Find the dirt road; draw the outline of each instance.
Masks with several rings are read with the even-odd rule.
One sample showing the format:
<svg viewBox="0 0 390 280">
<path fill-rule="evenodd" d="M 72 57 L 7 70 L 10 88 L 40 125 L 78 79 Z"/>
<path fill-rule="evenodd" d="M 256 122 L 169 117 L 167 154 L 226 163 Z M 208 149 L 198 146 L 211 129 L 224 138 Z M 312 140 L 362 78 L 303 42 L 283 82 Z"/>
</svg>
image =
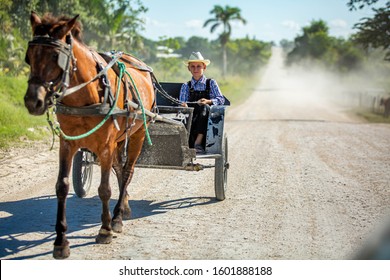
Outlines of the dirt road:
<svg viewBox="0 0 390 280">
<path fill-rule="evenodd" d="M 282 55 L 276 49 L 259 85 L 246 103 L 228 109 L 226 125 L 229 143 L 229 170 L 227 200 L 220 202 L 214 200 L 213 169 L 197 172 L 137 169 L 132 183 L 129 188 L 133 218 L 125 222 L 124 231 L 108 245 L 96 245 L 94 240 L 100 226 L 101 205 L 97 193 L 99 174 L 95 167 L 94 184 L 87 198 L 81 199 L 71 193 L 68 200 L 68 235 L 71 245 L 71 259 L 307 259 L 349 259 L 387 214 L 390 207 L 390 125 L 368 124 L 348 114 L 343 107 L 334 104 L 322 95 L 333 96 L 332 85 L 315 77 L 313 73 L 307 74 L 289 72 L 282 67 Z M 32 149 L 3 153 L 0 163 L 0 259 L 52 259 L 56 205 L 54 187 L 57 174 L 57 151 L 48 151 L 49 144 Z M 118 198 L 114 177 L 113 182 L 112 208 Z"/>
</svg>

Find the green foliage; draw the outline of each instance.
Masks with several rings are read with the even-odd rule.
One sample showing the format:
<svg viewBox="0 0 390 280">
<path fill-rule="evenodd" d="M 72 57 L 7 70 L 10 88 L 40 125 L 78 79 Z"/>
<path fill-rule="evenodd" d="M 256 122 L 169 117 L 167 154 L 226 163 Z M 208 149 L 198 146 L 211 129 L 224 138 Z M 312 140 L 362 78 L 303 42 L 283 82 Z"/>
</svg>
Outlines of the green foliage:
<svg viewBox="0 0 390 280">
<path fill-rule="evenodd" d="M 16 29 L 11 30 L 12 33 L 0 35 L 0 72 L 15 76 L 22 75 L 26 75 L 29 71 L 27 66 L 24 61 L 25 55 L 25 43 Z"/>
<path fill-rule="evenodd" d="M 161 58 L 155 63 L 151 64 L 152 67 L 156 76 L 159 81 L 170 82 L 183 82 L 189 79 L 188 72 L 181 58 Z"/>
<path fill-rule="evenodd" d="M 23 99 L 27 85 L 27 79 L 29 68 L 24 60 L 27 43 L 31 38 L 30 14 L 32 10 L 43 16 L 46 12 L 50 12 L 54 15 L 67 15 L 72 17 L 78 14 L 83 27 L 83 40 L 89 46 L 94 47 L 101 51 L 115 49 L 130 53 L 140 58 L 152 66 L 159 81 L 186 82 L 192 77 L 183 62 L 192 51 L 201 51 L 204 56 L 212 60 L 212 64 L 207 69 L 206 75 L 217 80 L 224 93 L 233 103 L 237 103 L 251 92 L 252 81 L 257 70 L 266 63 L 270 54 L 269 44 L 260 41 L 247 39 L 230 41 L 231 28 L 230 23 L 233 19 L 246 23 L 241 17 L 239 9 L 227 6 L 221 10 L 227 18 L 220 18 L 225 29 L 221 37 L 222 41 L 210 41 L 205 38 L 193 36 L 186 41 L 183 37 L 169 38 L 163 37 L 157 42 L 140 37 L 138 33 L 143 27 L 142 14 L 148 10 L 139 0 L 73 0 L 65 1 L 43 0 L 0 0 L 0 112 L 0 147 L 17 144 L 21 140 L 30 140 L 50 137 L 45 115 L 38 117 L 29 115 L 23 103 Z M 223 56 L 221 56 L 221 42 L 226 43 L 224 50 L 229 52 L 232 57 L 231 61 L 230 74 L 227 78 L 222 74 Z M 182 57 L 161 58 L 157 56 L 157 47 L 162 45 L 169 48 Z"/>
<path fill-rule="evenodd" d="M 303 58 L 309 57 L 313 59 L 320 59 L 325 53 L 331 44 L 331 39 L 328 34 L 328 29 L 327 25 L 324 21 L 321 20 L 317 21 L 312 21 L 310 25 L 302 28 L 303 34 L 295 38 L 295 48 L 290 52 L 289 56 L 289 60 L 292 61 Z"/>
<path fill-rule="evenodd" d="M 215 5 L 213 9 L 210 12 L 210 14 L 214 14 L 214 18 L 211 18 L 205 21 L 204 26 L 212 25 L 210 31 L 212 34 L 217 28 L 221 26 L 223 27 L 222 38 L 224 34 L 228 34 L 228 37 L 230 37 L 232 30 L 231 21 L 239 21 L 246 24 L 246 20 L 241 16 L 241 10 L 237 7 L 231 7 L 227 5 L 223 8 L 223 7 L 219 5 Z M 222 45 L 228 43 L 226 41 L 221 42 Z"/>
<path fill-rule="evenodd" d="M 87 45 L 95 47 L 103 51 L 115 49 L 128 50 L 135 48 L 142 49 L 142 42 L 138 33 L 143 27 L 143 21 L 140 16 L 148 10 L 142 4 L 140 0 L 118 0 L 114 1 L 104 0 L 70 0 L 66 1 L 48 0 L 2 0 L 0 3 L 1 34 L 0 32 L 0 71 L 6 71 L 14 75 L 25 74 L 23 62 L 27 41 L 31 39 L 30 12 L 33 10 L 42 16 L 46 13 L 50 13 L 54 15 L 63 15 L 74 16 L 78 14 L 83 25 L 84 40 Z"/>
<path fill-rule="evenodd" d="M 375 113 L 369 110 L 365 110 L 361 109 L 359 110 L 355 110 L 354 113 L 359 116 L 363 118 L 367 121 L 373 123 L 389 123 L 390 125 L 390 118 L 386 118 L 382 115 L 384 114 Z"/>
<path fill-rule="evenodd" d="M 287 59 L 287 63 L 290 65 L 296 63 L 302 63 L 302 61 L 313 61 L 330 69 L 339 71 L 346 72 L 359 68 L 364 59 L 364 55 L 361 49 L 354 44 L 351 40 L 338 39 L 329 35 L 328 32 L 328 26 L 324 21 L 320 20 L 318 21 L 312 21 L 310 25 L 303 28 L 303 34 L 295 38 L 294 47 L 288 54 Z"/>
<path fill-rule="evenodd" d="M 211 60 L 211 65 L 207 68 L 207 72 L 213 74 L 213 77 L 219 76 L 223 77 L 221 50 L 217 41 L 209 41 L 208 39 L 194 36 L 189 38 L 186 42 L 183 38 L 173 38 L 170 40 L 165 39 L 159 42 L 159 45 L 174 47 L 178 45 L 171 42 L 180 42 L 180 48 L 176 49 L 175 53 L 181 55 L 181 58 L 160 58 L 154 57 L 144 60 L 151 65 L 155 71 L 156 75 L 162 79 L 170 81 L 183 81 L 183 77 L 188 77 L 188 71 L 184 66 L 183 61 L 188 58 L 193 51 L 199 51 L 207 58 Z M 259 69 L 266 64 L 271 54 L 271 44 L 253 39 L 245 38 L 243 39 L 237 39 L 229 42 L 226 48 L 229 55 L 231 57 L 227 73 L 230 76 L 240 75 L 247 76 L 255 75 Z"/>
<path fill-rule="evenodd" d="M 188 57 L 193 51 L 199 51 L 206 57 L 211 57 L 213 54 L 213 48 L 215 48 L 215 44 L 208 42 L 210 41 L 206 38 L 195 36 L 191 36 L 185 43 L 182 47 L 182 48 L 177 51 L 180 54 L 184 57 Z"/>
<path fill-rule="evenodd" d="M 245 75 L 257 73 L 260 67 L 266 64 L 271 55 L 271 43 L 266 43 L 252 39 L 245 38 L 243 39 L 237 39 L 229 42 L 227 46 L 228 52 L 229 57 L 230 57 L 228 74 L 232 75 L 237 74 Z"/>
<path fill-rule="evenodd" d="M 349 0 L 349 3 L 348 1 L 347 5 L 350 9 L 351 10 L 361 9 L 367 6 L 371 5 L 379 1 L 380 0 Z"/>
<path fill-rule="evenodd" d="M 219 80 L 217 80 L 222 93 L 229 99 L 232 105 L 237 105 L 241 103 L 247 99 L 253 92 L 254 88 L 258 85 L 258 80 L 256 76 L 229 76 L 226 78 L 222 78 Z"/>
<path fill-rule="evenodd" d="M 385 7 L 372 10 L 376 13 L 373 18 L 364 18 L 358 23 L 354 26 L 358 31 L 354 38 L 355 42 L 362 45 L 366 50 L 370 47 L 381 48 L 386 51 L 385 59 L 390 61 L 390 2 L 387 2 Z"/>
<path fill-rule="evenodd" d="M 48 135 L 48 132 L 46 124 L 45 117 L 37 117 L 29 115 L 28 111 L 24 106 L 23 98 L 27 87 L 27 79 L 25 78 L 6 77 L 0 75 L 0 148 L 8 147 L 10 145 L 15 145 L 20 144 L 25 140 L 36 140 Z"/>
</svg>

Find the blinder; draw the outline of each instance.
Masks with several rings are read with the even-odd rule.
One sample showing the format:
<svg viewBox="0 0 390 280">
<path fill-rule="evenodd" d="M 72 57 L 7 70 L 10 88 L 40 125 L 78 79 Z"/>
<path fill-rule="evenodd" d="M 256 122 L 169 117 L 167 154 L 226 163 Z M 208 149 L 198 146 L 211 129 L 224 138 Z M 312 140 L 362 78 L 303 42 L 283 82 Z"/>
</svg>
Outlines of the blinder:
<svg viewBox="0 0 390 280">
<path fill-rule="evenodd" d="M 68 64 L 68 59 L 69 55 L 60 50 L 59 55 L 58 53 L 58 58 L 57 63 L 60 68 L 64 71 L 67 70 Z"/>
<path fill-rule="evenodd" d="M 28 47 L 35 46 L 44 46 L 54 48 L 58 53 L 57 64 L 63 71 L 62 77 L 60 76 L 54 81 L 42 81 L 42 83 L 49 91 L 54 92 L 54 86 L 58 85 L 59 81 L 61 83 L 59 87 L 64 91 L 68 87 L 70 78 L 69 74 L 70 60 L 72 59 L 75 65 L 76 61 L 73 56 L 72 49 L 72 44 L 71 35 L 66 35 L 66 43 L 58 39 L 53 38 L 47 35 L 42 36 L 34 36 L 33 40 L 28 43 Z M 30 60 L 26 52 L 25 62 L 30 65 Z M 73 65 L 75 71 L 76 67 L 77 66 Z M 57 92 L 56 95 L 60 95 Z"/>
<path fill-rule="evenodd" d="M 28 46 L 46 46 L 55 48 L 59 53 L 58 54 L 57 64 L 63 71 L 67 70 L 68 64 L 68 60 L 71 56 L 71 48 L 70 44 L 65 43 L 60 40 L 47 36 L 35 36 L 32 41 L 28 42 Z M 26 54 L 25 58 L 25 62 L 29 65 L 30 65 L 30 60 L 27 54 Z M 70 42 L 70 38 L 66 38 L 67 42 Z"/>
</svg>

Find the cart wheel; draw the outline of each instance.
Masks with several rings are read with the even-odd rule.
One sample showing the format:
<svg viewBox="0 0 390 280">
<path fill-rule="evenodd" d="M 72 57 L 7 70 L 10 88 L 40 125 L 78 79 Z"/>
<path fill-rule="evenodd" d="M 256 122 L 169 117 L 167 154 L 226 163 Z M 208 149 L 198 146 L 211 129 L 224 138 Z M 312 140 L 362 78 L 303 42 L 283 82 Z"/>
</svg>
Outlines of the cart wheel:
<svg viewBox="0 0 390 280">
<path fill-rule="evenodd" d="M 220 201 L 224 200 L 225 199 L 225 195 L 227 184 L 227 174 L 229 166 L 228 159 L 228 141 L 225 133 L 223 137 L 221 149 L 221 157 L 216 159 L 215 162 L 215 191 L 216 199 Z"/>
<path fill-rule="evenodd" d="M 73 167 L 72 171 L 73 187 L 75 192 L 78 197 L 82 198 L 86 196 L 91 186 L 92 180 L 93 168 L 94 158 L 93 153 L 85 150 L 79 150 L 75 155 L 73 159 Z"/>
</svg>

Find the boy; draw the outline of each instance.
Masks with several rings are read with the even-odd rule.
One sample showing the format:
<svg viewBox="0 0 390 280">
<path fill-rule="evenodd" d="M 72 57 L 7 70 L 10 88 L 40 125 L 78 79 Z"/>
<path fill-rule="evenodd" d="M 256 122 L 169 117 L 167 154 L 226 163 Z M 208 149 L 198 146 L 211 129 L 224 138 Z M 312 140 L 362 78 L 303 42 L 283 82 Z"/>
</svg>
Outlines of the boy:
<svg viewBox="0 0 390 280">
<path fill-rule="evenodd" d="M 193 52 L 190 56 L 188 60 L 184 62 L 188 69 L 192 75 L 191 81 L 183 84 L 181 88 L 179 100 L 183 102 L 182 105 L 186 107 L 189 105 L 194 108 L 193 120 L 191 128 L 189 145 L 196 149 L 197 154 L 205 154 L 204 144 L 205 142 L 205 136 L 207 132 L 208 117 L 209 111 L 209 106 L 214 105 L 224 105 L 225 99 L 222 94 L 216 81 L 212 79 L 207 79 L 204 74 L 204 72 L 210 63 L 210 60 L 204 58 L 200 52 Z M 187 102 L 196 102 L 196 104 L 187 104 Z"/>
</svg>

